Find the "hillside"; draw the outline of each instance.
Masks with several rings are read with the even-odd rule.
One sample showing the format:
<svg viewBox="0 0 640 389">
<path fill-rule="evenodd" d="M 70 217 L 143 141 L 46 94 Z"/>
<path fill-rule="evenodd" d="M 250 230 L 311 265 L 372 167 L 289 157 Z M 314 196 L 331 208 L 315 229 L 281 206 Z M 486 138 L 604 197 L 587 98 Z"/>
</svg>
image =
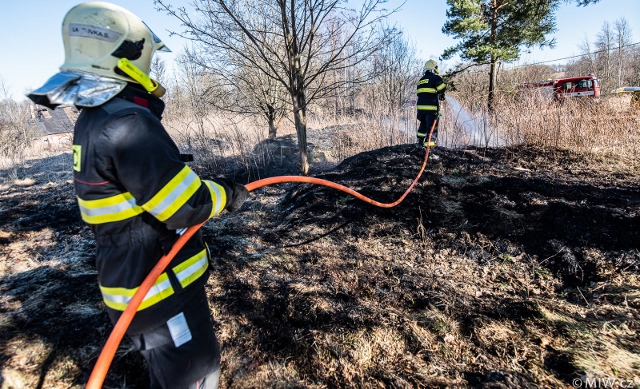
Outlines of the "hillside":
<svg viewBox="0 0 640 389">
<path fill-rule="evenodd" d="M 580 156 L 564 151 L 520 147 L 500 149 L 437 150 L 416 187 L 398 207 L 379 209 L 333 189 L 303 184 L 284 184 L 257 190 L 238 213 L 224 215 L 205 224 L 205 237 L 218 260 L 207 288 L 223 352 L 222 388 L 449 387 L 498 388 L 571 387 L 575 379 L 614 378 L 640 386 L 640 250 L 640 167 L 628 161 Z M 103 311 L 92 262 L 93 239 L 79 217 L 71 183 L 69 154 L 39 161 L 18 176 L 30 178 L 0 187 L 0 380 L 2 388 L 57 388 L 82 387 L 112 327 Z M 401 145 L 359 154 L 316 176 L 348 186 L 378 201 L 392 202 L 404 192 L 419 170 L 425 152 L 414 145 Z M 147 387 L 147 375 L 141 358 L 126 340 L 116 357 L 105 387 Z M 279 173 L 296 173 L 292 162 L 289 170 L 281 169 Z"/>
</svg>

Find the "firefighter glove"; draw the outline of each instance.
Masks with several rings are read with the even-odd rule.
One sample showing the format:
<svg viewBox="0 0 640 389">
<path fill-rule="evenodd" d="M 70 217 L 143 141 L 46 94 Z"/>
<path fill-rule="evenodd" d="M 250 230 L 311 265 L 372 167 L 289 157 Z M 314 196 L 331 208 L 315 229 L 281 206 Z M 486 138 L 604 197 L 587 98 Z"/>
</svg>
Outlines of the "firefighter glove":
<svg viewBox="0 0 640 389">
<path fill-rule="evenodd" d="M 230 212 L 234 212 L 241 208 L 241 207 L 247 198 L 249 193 L 245 186 L 227 179 L 220 179 L 231 189 L 232 193 L 231 197 L 228 201 L 227 205 L 225 209 Z"/>
</svg>

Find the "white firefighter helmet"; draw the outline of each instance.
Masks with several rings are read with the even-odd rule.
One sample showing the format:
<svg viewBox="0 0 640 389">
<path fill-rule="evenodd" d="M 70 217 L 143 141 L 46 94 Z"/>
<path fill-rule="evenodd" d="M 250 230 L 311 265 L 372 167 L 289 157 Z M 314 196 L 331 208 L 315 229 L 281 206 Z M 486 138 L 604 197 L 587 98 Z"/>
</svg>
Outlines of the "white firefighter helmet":
<svg viewBox="0 0 640 389">
<path fill-rule="evenodd" d="M 128 10 L 114 4 L 103 2 L 86 2 L 73 7 L 65 16 L 62 26 L 62 33 L 65 52 L 65 63 L 60 67 L 60 71 L 80 71 L 130 82 L 136 82 L 124 73 L 116 69 L 119 58 L 126 58 L 146 74 L 149 75 L 151 60 L 155 51 L 170 51 L 142 20 Z"/>
<path fill-rule="evenodd" d="M 436 61 L 432 59 L 430 59 L 425 63 L 424 67 L 424 71 L 428 71 L 427 70 L 437 74 L 438 72 L 438 66 Z"/>
</svg>

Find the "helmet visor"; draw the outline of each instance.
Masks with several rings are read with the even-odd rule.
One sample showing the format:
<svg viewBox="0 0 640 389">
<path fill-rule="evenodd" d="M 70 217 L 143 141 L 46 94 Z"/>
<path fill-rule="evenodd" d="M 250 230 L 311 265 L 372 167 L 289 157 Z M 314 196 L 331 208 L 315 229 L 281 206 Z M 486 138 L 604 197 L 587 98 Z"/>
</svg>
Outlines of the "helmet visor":
<svg viewBox="0 0 640 389">
<path fill-rule="evenodd" d="M 154 42 L 154 50 L 158 51 L 167 52 L 171 52 L 171 51 L 162 41 L 149 27 L 144 21 L 143 22 L 151 34 L 153 38 Z"/>
</svg>

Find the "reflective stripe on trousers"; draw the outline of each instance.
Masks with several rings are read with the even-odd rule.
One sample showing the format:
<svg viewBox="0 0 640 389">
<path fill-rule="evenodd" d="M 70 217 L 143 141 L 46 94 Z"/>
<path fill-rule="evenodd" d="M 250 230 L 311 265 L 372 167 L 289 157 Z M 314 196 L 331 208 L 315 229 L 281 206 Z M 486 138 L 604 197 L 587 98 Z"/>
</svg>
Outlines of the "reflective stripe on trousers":
<svg viewBox="0 0 640 389">
<path fill-rule="evenodd" d="M 184 289 L 196 280 L 207 271 L 208 263 L 206 248 L 178 265 L 171 269 Z M 100 285 L 100 289 L 102 293 L 105 304 L 112 309 L 120 311 L 124 311 L 131 300 L 139 288 L 107 287 Z M 143 300 L 137 310 L 139 311 L 147 308 L 169 297 L 174 294 L 174 289 L 171 285 L 167 272 L 160 275 Z"/>
</svg>

